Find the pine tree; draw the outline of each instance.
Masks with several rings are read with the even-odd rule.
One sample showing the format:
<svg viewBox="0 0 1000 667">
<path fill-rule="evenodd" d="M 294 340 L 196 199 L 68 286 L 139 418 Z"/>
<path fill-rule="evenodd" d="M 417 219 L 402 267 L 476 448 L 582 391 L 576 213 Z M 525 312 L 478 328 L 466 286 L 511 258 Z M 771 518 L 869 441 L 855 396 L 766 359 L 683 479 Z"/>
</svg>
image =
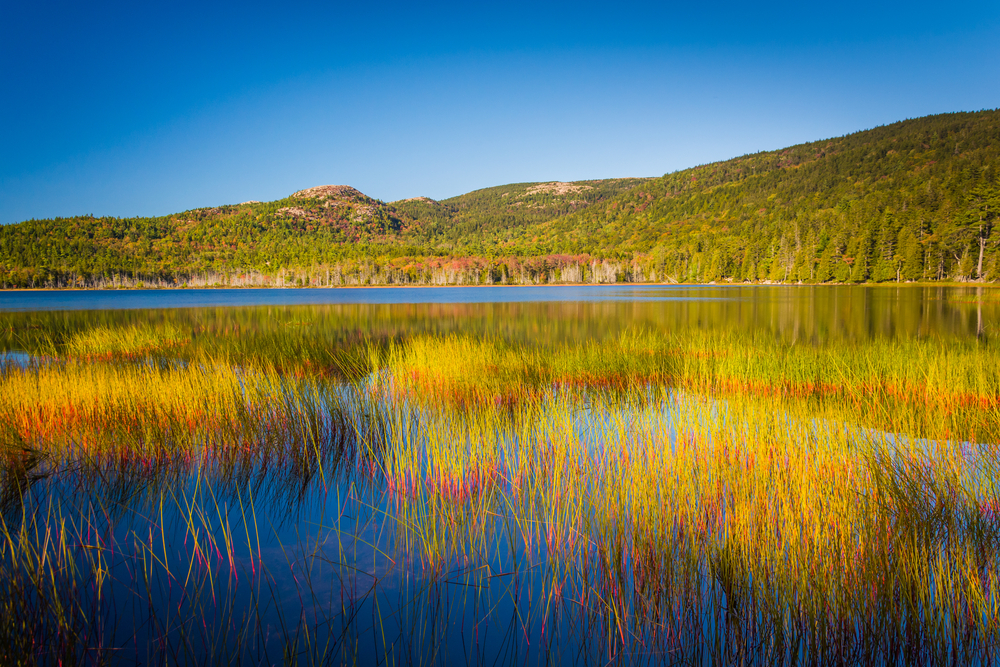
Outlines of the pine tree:
<svg viewBox="0 0 1000 667">
<path fill-rule="evenodd" d="M 900 274 L 901 279 L 907 281 L 914 281 L 922 279 L 923 265 L 923 256 L 922 249 L 916 236 L 908 229 L 904 227 L 900 232 L 898 239 L 899 255 L 901 259 Z"/>
<path fill-rule="evenodd" d="M 977 256 L 976 271 L 976 279 L 983 280 L 983 262 L 988 242 L 1000 208 L 1000 189 L 995 184 L 985 183 L 979 183 L 967 197 L 968 209 L 965 216 L 966 221 L 975 227 L 975 239 Z"/>
</svg>

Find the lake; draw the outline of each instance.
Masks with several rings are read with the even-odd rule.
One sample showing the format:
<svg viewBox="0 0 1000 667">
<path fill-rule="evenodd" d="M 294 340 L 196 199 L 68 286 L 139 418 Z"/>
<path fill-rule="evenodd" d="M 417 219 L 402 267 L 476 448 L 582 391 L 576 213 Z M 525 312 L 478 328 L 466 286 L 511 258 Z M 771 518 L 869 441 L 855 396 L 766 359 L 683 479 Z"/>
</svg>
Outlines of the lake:
<svg viewBox="0 0 1000 667">
<path fill-rule="evenodd" d="M 996 321 L 1000 306 L 997 289 L 989 287 L 904 286 L 687 286 L 625 285 L 621 286 L 584 286 L 292 289 L 245 289 L 0 292 L 0 311 L 15 329 L 23 322 L 45 321 L 124 323 L 174 319 L 197 323 L 251 322 L 258 328 L 281 317 L 364 328 L 393 323 L 405 328 L 446 327 L 456 330 L 492 331 L 501 335 L 538 336 L 540 326 L 574 335 L 591 336 L 638 325 L 674 329 L 743 327 L 769 330 L 779 335 L 792 337 L 864 339 L 873 336 L 975 335 Z"/>
<path fill-rule="evenodd" d="M 1000 642 L 1000 490 L 1000 356 L 992 340 L 1000 320 L 1000 289 L 977 286 L 620 286 L 58 292 L 0 292 L 0 329 L 5 360 L 0 394 L 0 661 L 39 664 L 332 664 L 682 664 L 838 662 L 848 664 L 989 663 Z"/>
</svg>

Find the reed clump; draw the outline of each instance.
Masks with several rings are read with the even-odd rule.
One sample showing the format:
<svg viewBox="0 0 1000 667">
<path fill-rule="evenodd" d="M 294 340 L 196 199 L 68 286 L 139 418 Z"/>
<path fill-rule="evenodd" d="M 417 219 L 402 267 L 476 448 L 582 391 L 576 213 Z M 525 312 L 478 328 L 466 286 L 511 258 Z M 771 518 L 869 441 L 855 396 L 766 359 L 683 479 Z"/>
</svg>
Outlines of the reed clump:
<svg viewBox="0 0 1000 667">
<path fill-rule="evenodd" d="M 190 336 L 177 327 L 169 324 L 165 324 L 158 326 L 147 325 L 117 326 L 99 326 L 75 333 L 65 343 L 66 354 L 87 359 L 136 358 L 155 352 L 162 353 L 185 345 L 190 342 Z"/>
<path fill-rule="evenodd" d="M 732 333 L 660 334 L 629 330 L 612 341 L 532 347 L 514 345 L 497 340 L 453 337 L 423 337 L 394 345 L 372 365 L 390 369 L 394 389 L 410 399 L 468 407 L 488 404 L 509 406 L 535 399 L 551 388 L 639 399 L 648 386 L 670 386 L 716 396 L 743 396 L 839 407 L 843 418 L 874 428 L 920 437 L 1000 441 L 1000 353 L 975 341 L 904 340 L 818 345 L 790 345 L 767 337 Z"/>
</svg>

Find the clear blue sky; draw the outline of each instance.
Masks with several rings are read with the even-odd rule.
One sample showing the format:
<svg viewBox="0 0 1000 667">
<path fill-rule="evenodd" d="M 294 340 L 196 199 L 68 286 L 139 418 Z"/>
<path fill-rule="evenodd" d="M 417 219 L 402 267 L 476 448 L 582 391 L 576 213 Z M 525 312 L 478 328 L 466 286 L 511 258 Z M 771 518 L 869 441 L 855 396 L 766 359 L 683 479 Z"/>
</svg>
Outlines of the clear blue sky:
<svg viewBox="0 0 1000 667">
<path fill-rule="evenodd" d="M 158 215 L 209 205 L 278 198 L 314 184 L 348 184 L 385 201 L 421 195 L 440 199 L 483 187 L 513 182 L 655 175 L 715 160 L 832 136 L 926 114 L 1000 107 L 1000 2 L 982 0 L 808 3 L 526 3 L 290 4 L 285 6 L 172 2 L 68 3 L 3 1 L 0 36 L 0 223 L 63 215 Z"/>
</svg>

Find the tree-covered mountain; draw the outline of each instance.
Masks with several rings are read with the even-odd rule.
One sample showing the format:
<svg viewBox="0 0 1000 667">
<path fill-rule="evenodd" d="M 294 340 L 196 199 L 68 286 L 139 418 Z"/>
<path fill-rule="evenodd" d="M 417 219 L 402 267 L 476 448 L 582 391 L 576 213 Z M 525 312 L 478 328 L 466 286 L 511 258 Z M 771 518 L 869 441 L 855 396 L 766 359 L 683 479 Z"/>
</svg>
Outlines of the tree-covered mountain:
<svg viewBox="0 0 1000 667">
<path fill-rule="evenodd" d="M 29 221 L 0 228 L 0 286 L 25 286 L 221 284 L 239 285 L 605 281 L 621 280 L 855 282 L 903 280 L 1000 280 L 1000 234 L 992 233 L 1000 204 L 1000 184 L 995 165 L 1000 149 L 1000 110 L 939 115 L 905 121 L 848 135 L 687 169 L 658 178 L 516 184 L 483 189 L 439 202 L 420 197 L 391 203 L 380 202 L 346 186 L 323 186 L 300 191 L 283 200 L 206 208 L 155 218 L 97 218 L 89 216 Z"/>
<path fill-rule="evenodd" d="M 595 203 L 604 202 L 652 179 L 623 178 L 591 181 L 511 184 L 483 189 L 441 201 L 420 197 L 394 202 L 393 206 L 402 215 L 422 222 L 408 238 L 414 244 L 452 254 L 493 257 L 513 252 L 519 255 L 539 255 L 540 249 L 533 248 L 528 232 L 540 223 L 583 210 Z"/>
<path fill-rule="evenodd" d="M 84 216 L 28 221 L 0 228 L 0 285 L 7 287 L 57 286 L 213 284 L 249 285 L 352 284 L 378 282 L 450 282 L 467 279 L 464 274 L 472 267 L 481 272 L 500 254 L 508 254 L 509 276 L 520 275 L 522 267 L 547 267 L 546 260 L 527 243 L 511 244 L 511 237 L 523 238 L 526 228 L 618 195 L 649 179 L 615 179 L 569 183 L 527 183 L 485 189 L 438 202 L 422 197 L 386 204 L 347 186 L 321 186 L 299 191 L 284 199 L 268 203 L 254 202 L 199 209 L 157 218 L 121 218 Z M 496 268 L 496 280 L 505 280 L 505 269 Z"/>
<path fill-rule="evenodd" d="M 549 221 L 531 231 L 546 251 L 596 254 L 624 259 L 645 258 L 659 277 L 679 280 L 852 281 L 1000 279 L 1000 238 L 992 233 L 1000 205 L 997 159 L 1000 155 L 1000 111 L 947 114 L 909 120 L 841 137 L 743 157 L 673 173 L 639 186 L 607 203 Z"/>
<path fill-rule="evenodd" d="M 283 200 L 265 203 L 253 202 L 193 210 L 169 216 L 150 218 L 79 217 L 33 220 L 0 228 L 0 265 L 5 283 L 17 285 L 55 283 L 88 284 L 104 279 L 135 279 L 156 282 L 183 282 L 192 275 L 238 273 L 278 274 L 282 269 L 335 263 L 355 254 L 396 255 L 412 251 L 402 241 L 403 234 L 417 221 L 396 215 L 392 208 L 347 186 L 328 186 L 300 191 Z"/>
</svg>

